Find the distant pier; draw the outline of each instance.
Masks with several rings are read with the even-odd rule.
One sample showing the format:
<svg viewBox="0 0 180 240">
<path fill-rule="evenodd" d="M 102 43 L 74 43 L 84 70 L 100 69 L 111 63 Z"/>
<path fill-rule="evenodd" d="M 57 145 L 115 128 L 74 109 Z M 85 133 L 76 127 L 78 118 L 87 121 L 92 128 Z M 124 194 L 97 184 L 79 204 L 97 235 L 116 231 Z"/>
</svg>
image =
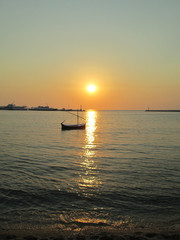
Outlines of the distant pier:
<svg viewBox="0 0 180 240">
<path fill-rule="evenodd" d="M 149 109 L 145 110 L 145 112 L 180 112 L 180 110 L 152 110 Z"/>
</svg>

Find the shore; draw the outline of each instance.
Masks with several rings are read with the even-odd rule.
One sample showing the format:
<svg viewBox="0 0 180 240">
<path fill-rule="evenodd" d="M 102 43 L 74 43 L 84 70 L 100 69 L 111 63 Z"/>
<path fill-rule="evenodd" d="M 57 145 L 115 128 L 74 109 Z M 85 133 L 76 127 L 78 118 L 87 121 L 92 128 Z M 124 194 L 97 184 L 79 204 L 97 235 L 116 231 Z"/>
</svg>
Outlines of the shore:
<svg viewBox="0 0 180 240">
<path fill-rule="evenodd" d="M 164 229 L 166 230 L 140 229 L 135 229 L 133 230 L 129 229 L 123 230 L 111 229 L 101 228 L 95 227 L 97 228 L 89 228 L 79 229 L 75 231 L 69 230 L 63 231 L 59 229 L 53 230 L 39 229 L 41 230 L 30 230 L 32 229 L 24 230 L 0 230 L 0 239 L 3 240 L 117 240 L 173 240 L 180 240 L 180 230 L 172 230 Z"/>
</svg>

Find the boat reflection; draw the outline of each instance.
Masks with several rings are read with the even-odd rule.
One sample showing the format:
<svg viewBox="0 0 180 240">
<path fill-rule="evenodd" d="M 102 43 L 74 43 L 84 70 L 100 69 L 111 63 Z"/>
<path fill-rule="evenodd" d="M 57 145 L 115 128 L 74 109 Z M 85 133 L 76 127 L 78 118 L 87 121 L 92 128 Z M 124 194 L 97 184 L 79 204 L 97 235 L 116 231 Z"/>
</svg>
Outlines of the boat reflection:
<svg viewBox="0 0 180 240">
<path fill-rule="evenodd" d="M 96 145 L 95 141 L 96 135 L 96 128 L 97 128 L 96 124 L 97 112 L 91 110 L 86 113 L 86 120 L 87 118 L 86 124 L 86 128 L 85 145 L 83 149 L 84 149 L 81 161 L 81 168 L 79 186 L 83 192 L 86 192 L 86 194 L 90 194 L 89 190 L 92 189 L 96 189 L 100 182 L 98 178 L 98 171 L 95 159 L 96 157 Z"/>
</svg>

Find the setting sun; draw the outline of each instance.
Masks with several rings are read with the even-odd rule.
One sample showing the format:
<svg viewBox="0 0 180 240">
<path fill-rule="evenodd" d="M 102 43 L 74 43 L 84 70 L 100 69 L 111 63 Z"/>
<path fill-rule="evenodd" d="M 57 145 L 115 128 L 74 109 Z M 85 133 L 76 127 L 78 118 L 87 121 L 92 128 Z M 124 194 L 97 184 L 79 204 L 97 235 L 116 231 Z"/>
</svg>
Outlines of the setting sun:
<svg viewBox="0 0 180 240">
<path fill-rule="evenodd" d="M 91 93 L 95 92 L 96 90 L 96 86 L 93 84 L 87 86 L 87 91 Z"/>
</svg>

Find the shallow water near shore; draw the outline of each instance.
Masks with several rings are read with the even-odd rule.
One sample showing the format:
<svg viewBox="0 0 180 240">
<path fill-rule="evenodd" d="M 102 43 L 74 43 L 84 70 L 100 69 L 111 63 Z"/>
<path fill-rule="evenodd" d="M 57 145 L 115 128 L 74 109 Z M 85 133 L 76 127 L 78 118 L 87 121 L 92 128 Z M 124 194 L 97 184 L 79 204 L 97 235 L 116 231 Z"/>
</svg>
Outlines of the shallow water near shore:
<svg viewBox="0 0 180 240">
<path fill-rule="evenodd" d="M 179 171 L 180 167 L 180 113 L 153 113 L 141 111 L 90 111 L 82 112 L 82 116 L 86 119 L 87 125 L 85 130 L 61 131 L 60 124 L 65 118 L 67 123 L 75 123 L 77 119 L 65 112 L 2 111 L 0 112 L 0 134 L 1 138 L 0 153 L 0 173 L 1 177 L 0 190 L 0 225 L 2 230 L 15 229 L 40 229 L 44 228 L 77 231 L 87 228 L 96 227 L 114 229 L 151 228 L 155 227 L 162 228 L 178 229 L 180 225 L 180 175 Z"/>
</svg>

